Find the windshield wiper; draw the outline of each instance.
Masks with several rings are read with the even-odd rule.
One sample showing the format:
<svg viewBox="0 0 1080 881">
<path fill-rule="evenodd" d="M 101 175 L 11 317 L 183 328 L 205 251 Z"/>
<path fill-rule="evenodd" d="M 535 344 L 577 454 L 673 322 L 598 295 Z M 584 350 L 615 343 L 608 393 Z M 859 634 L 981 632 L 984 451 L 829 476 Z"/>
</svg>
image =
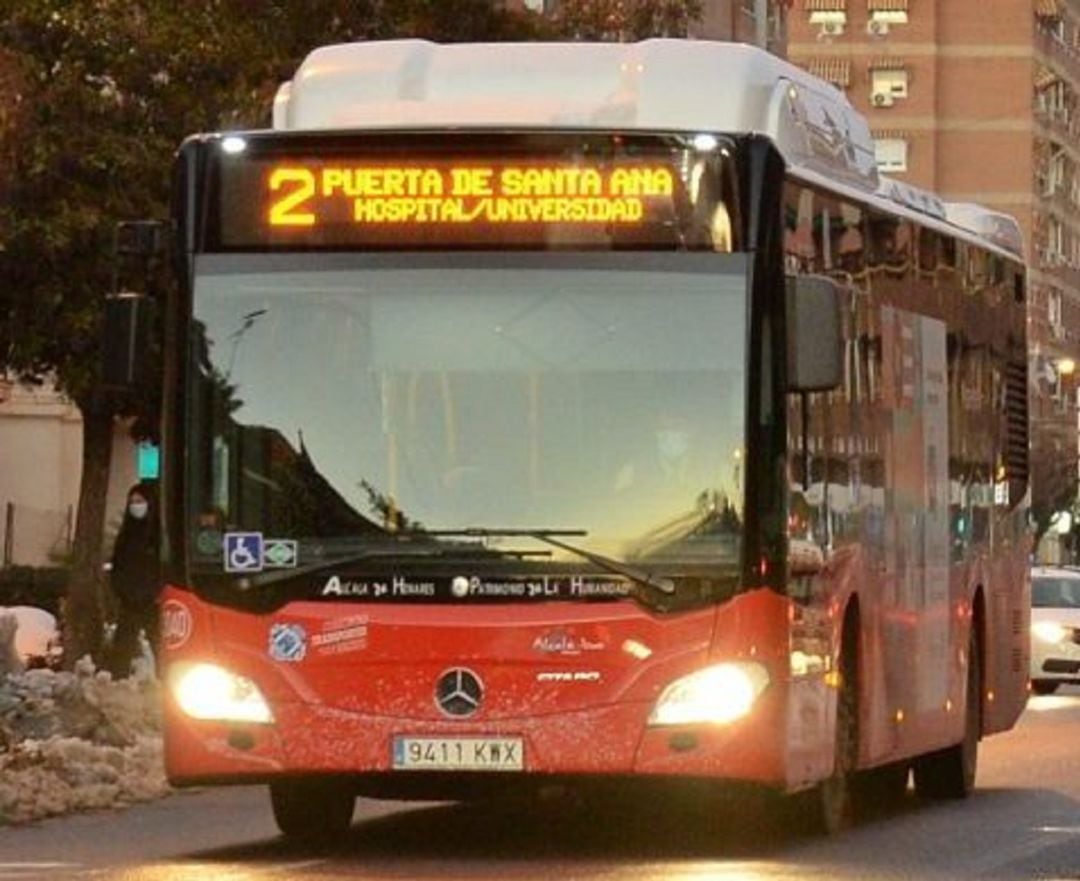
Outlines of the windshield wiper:
<svg viewBox="0 0 1080 881">
<path fill-rule="evenodd" d="M 633 566 L 562 541 L 555 537 L 577 536 L 582 537 L 588 535 L 586 530 L 550 529 L 531 529 L 470 527 L 456 530 L 425 530 L 415 535 L 478 538 L 513 537 L 529 537 L 569 552 L 589 561 L 607 572 L 624 576 L 637 583 L 666 595 L 674 595 L 676 588 L 672 579 L 657 576 Z"/>
</svg>

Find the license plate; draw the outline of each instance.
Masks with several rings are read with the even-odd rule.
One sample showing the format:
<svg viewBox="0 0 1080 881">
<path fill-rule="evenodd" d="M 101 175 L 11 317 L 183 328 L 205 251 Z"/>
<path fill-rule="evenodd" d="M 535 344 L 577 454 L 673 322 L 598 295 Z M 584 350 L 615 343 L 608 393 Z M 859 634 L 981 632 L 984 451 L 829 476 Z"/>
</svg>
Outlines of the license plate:
<svg viewBox="0 0 1080 881">
<path fill-rule="evenodd" d="M 398 736 L 393 739 L 393 769 L 411 770 L 518 771 L 524 770 L 524 739 L 515 737 L 435 738 Z"/>
</svg>

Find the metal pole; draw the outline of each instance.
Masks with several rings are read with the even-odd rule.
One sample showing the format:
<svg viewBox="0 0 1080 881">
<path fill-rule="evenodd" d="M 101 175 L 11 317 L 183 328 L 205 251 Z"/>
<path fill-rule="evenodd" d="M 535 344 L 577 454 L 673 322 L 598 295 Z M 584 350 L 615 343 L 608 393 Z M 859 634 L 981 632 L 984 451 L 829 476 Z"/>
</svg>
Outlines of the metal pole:
<svg viewBox="0 0 1080 881">
<path fill-rule="evenodd" d="M 14 503 L 9 501 L 6 505 L 5 516 L 5 533 L 3 545 L 3 565 L 8 566 L 12 564 L 14 537 L 14 528 L 15 510 Z"/>
<path fill-rule="evenodd" d="M 754 0 L 755 34 L 755 44 L 762 49 L 768 49 L 768 0 Z"/>
</svg>

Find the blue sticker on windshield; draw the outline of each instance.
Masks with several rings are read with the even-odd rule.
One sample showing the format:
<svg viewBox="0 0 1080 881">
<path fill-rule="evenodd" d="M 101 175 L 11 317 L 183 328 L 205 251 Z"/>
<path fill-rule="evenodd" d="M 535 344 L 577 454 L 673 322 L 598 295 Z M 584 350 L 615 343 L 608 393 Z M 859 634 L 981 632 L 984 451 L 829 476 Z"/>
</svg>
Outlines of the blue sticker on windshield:
<svg viewBox="0 0 1080 881">
<path fill-rule="evenodd" d="M 306 656 L 308 641 L 306 632 L 300 624 L 272 624 L 270 631 L 268 650 L 271 658 L 278 661 L 295 663 L 301 661 Z"/>
<path fill-rule="evenodd" d="M 261 532 L 227 532 L 224 537 L 224 566 L 226 572 L 260 572 L 263 568 L 263 537 Z"/>
</svg>

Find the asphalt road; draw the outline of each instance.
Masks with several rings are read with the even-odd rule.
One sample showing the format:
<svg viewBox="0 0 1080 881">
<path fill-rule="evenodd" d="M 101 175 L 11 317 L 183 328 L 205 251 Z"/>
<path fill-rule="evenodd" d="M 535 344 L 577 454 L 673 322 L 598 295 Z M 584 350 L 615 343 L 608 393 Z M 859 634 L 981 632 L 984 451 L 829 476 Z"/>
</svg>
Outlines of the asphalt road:
<svg viewBox="0 0 1080 881">
<path fill-rule="evenodd" d="M 541 806 L 359 804 L 352 832 L 331 852 L 307 851 L 285 845 L 277 836 L 263 789 L 249 788 L 188 792 L 136 808 L 57 819 L 33 826 L 0 830 L 0 879 L 87 878 L 132 881 L 299 879 L 542 879 L 546 881 L 665 879 L 669 881 L 819 879 L 826 881 L 1035 879 L 1053 881 L 1080 880 L 1080 689 L 1033 700 L 1015 731 L 983 741 L 977 794 L 964 803 L 922 804 L 910 793 L 901 806 L 834 839 L 817 838 L 786 821 L 762 831 L 748 831 L 747 815 L 736 806 L 703 817 L 678 803 L 654 799 L 600 809 L 556 799 Z"/>
</svg>

